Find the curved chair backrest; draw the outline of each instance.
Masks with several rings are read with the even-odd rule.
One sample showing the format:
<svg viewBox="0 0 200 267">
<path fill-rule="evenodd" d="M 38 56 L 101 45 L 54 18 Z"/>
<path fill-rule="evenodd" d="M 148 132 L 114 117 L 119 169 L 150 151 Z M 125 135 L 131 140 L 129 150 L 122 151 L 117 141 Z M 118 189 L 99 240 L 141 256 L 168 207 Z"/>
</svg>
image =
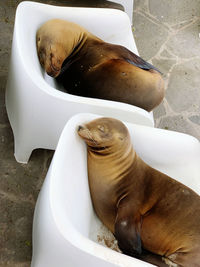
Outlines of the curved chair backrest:
<svg viewBox="0 0 200 267">
<path fill-rule="evenodd" d="M 49 231 L 51 236 L 56 230 L 60 234 L 67 244 L 79 250 L 90 258 L 96 257 L 96 266 L 118 266 L 151 266 L 151 265 L 111 250 L 100 245 L 95 242 L 98 238 L 103 236 L 101 225 L 93 210 L 89 192 L 87 172 L 87 155 L 86 146 L 77 133 L 77 126 L 99 117 L 93 114 L 78 114 L 69 120 L 62 133 L 48 174 L 45 183 L 48 182 L 48 195 L 50 206 L 50 212 L 52 215 L 52 220 L 55 224 L 53 230 Z M 198 140 L 191 136 L 185 134 L 148 127 L 129 123 L 125 123 L 129 130 L 135 150 L 142 159 L 148 164 L 190 187 L 200 195 L 200 178 L 199 180 L 200 167 L 199 163 L 200 159 L 200 144 Z M 86 259 L 83 265 L 91 266 Z M 41 223 L 40 221 L 35 228 L 40 227 Z M 66 259 L 70 258 L 66 250 Z M 43 189 L 40 196 L 44 195 Z M 73 266 L 78 266 L 76 261 Z M 74 256 L 71 260 L 75 261 Z M 48 243 L 48 239 L 44 242 Z M 42 216 L 40 211 L 39 216 Z M 35 258 L 37 257 L 35 252 Z"/>
</svg>

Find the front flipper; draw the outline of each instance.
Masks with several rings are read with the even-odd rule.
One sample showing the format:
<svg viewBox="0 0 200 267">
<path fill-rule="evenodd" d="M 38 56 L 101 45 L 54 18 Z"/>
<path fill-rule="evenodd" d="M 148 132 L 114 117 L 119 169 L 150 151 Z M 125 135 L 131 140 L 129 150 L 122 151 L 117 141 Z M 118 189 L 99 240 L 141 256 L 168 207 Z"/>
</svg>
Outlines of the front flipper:
<svg viewBox="0 0 200 267">
<path fill-rule="evenodd" d="M 121 208 L 121 211 L 118 210 L 118 212 L 115 224 L 115 232 L 114 234 L 118 242 L 118 245 L 121 251 L 125 254 L 155 265 L 161 267 L 168 267 L 168 265 L 163 261 L 162 256 L 158 255 L 155 254 L 144 249 L 142 249 L 142 244 L 140 234 L 141 221 L 141 217 L 138 213 L 135 217 L 133 213 L 128 216 L 125 215 L 126 212 Z"/>
<path fill-rule="evenodd" d="M 139 258 L 142 252 L 142 247 L 140 235 L 141 219 L 140 215 L 138 213 L 135 217 L 133 213 L 127 214 L 128 209 L 125 207 L 119 207 L 117 217 L 115 223 L 115 232 L 114 234 L 118 242 L 118 245 L 122 252 L 127 255 L 132 256 Z"/>
<path fill-rule="evenodd" d="M 135 207 L 137 206 L 132 206 L 124 207 L 126 206 L 121 206 L 118 210 L 118 211 L 115 223 L 115 230 L 114 234 L 118 242 L 118 245 L 121 251 L 125 254 L 155 265 L 161 267 L 166 267 L 168 266 L 163 260 L 161 255 L 157 255 L 153 253 L 142 248 L 142 244 L 140 234 L 142 219 L 142 218 L 138 211 L 134 211 Z"/>
<path fill-rule="evenodd" d="M 157 68 L 151 64 L 147 62 L 141 58 L 135 55 L 136 56 L 131 58 L 133 59 L 125 59 L 127 62 L 131 64 L 144 70 L 148 70 L 153 69 L 160 73 L 162 73 L 157 69 L 159 68 Z"/>
</svg>

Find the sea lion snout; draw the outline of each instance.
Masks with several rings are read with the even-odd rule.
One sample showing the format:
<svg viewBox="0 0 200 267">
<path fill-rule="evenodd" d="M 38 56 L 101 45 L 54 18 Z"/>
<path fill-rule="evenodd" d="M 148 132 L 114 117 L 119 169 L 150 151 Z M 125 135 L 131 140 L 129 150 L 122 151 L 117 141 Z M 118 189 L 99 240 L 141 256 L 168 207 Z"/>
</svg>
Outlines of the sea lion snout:
<svg viewBox="0 0 200 267">
<path fill-rule="evenodd" d="M 88 131 L 88 129 L 83 125 L 78 125 L 77 130 L 78 134 L 81 136 L 82 136 L 84 132 Z"/>
<path fill-rule="evenodd" d="M 44 68 L 48 75 L 55 78 L 59 75 L 61 71 L 62 65 L 66 57 L 66 53 L 65 50 L 60 42 L 60 40 L 56 34 L 52 35 L 51 30 L 52 25 L 49 25 L 48 23 L 44 25 L 39 29 L 38 30 L 36 36 L 36 42 L 38 57 L 41 64 Z"/>
<path fill-rule="evenodd" d="M 78 135 L 83 139 L 84 139 L 87 144 L 89 142 L 90 143 L 92 142 L 93 144 L 94 140 L 92 134 L 86 126 L 81 125 L 80 124 L 77 128 Z"/>
<path fill-rule="evenodd" d="M 60 73 L 62 66 L 62 62 L 63 62 L 59 57 L 58 55 L 54 56 L 56 55 L 52 52 L 52 48 L 49 44 L 49 47 L 44 48 L 44 46 L 38 44 L 38 54 L 39 60 L 42 66 L 44 67 L 47 74 L 52 77 L 57 77 Z"/>
<path fill-rule="evenodd" d="M 82 125 L 79 125 L 78 127 L 78 131 L 79 131 L 84 128 Z"/>
<path fill-rule="evenodd" d="M 82 125 L 78 125 L 77 130 L 79 136 L 84 139 L 86 138 L 86 134 L 88 137 L 88 132 L 89 132 L 87 128 L 86 127 Z"/>
<path fill-rule="evenodd" d="M 50 60 L 50 64 L 48 68 L 46 68 L 46 71 L 48 75 L 55 78 L 60 74 L 61 68 L 56 66 L 55 64 L 52 64 L 52 60 Z"/>
</svg>

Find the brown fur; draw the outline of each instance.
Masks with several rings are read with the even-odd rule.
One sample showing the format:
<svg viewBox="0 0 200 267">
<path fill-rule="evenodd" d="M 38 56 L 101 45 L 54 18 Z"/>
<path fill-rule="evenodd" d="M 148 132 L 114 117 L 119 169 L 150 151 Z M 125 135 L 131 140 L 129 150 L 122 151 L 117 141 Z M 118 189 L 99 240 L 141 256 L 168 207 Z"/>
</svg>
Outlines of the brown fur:
<svg viewBox="0 0 200 267">
<path fill-rule="evenodd" d="M 61 82 L 68 92 L 73 94 L 96 98 L 106 99 L 110 100 L 123 102 L 138 106 L 149 111 L 156 107 L 162 100 L 164 96 L 164 83 L 162 77 L 155 67 L 145 61 L 124 47 L 107 43 L 90 33 L 82 27 L 74 23 L 62 20 L 55 19 L 47 22 L 41 26 L 37 32 L 36 41 L 38 54 L 40 62 L 50 76 L 55 77 Z"/>
<path fill-rule="evenodd" d="M 166 175 L 150 167 L 137 155 L 132 146 L 128 131 L 124 124 L 117 120 L 109 118 L 101 118 L 79 127 L 78 133 L 86 142 L 88 149 L 88 170 L 89 182 L 93 204 L 96 212 L 101 221 L 116 235 L 120 249 L 126 254 L 148 260 L 146 256 L 143 257 L 143 250 L 157 254 L 172 262 L 185 267 L 195 267 L 200 266 L 200 197 L 193 191 L 187 187 Z"/>
</svg>

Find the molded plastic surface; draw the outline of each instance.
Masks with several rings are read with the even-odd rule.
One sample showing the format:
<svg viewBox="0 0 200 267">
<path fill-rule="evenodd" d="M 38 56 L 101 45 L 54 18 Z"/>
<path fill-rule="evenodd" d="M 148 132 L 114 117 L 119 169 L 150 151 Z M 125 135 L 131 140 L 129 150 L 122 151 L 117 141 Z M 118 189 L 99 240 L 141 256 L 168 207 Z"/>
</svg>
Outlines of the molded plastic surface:
<svg viewBox="0 0 200 267">
<path fill-rule="evenodd" d="M 90 112 L 106 116 L 112 116 L 126 121 L 153 126 L 153 115 L 140 108 L 127 104 L 112 101 L 82 97 L 68 94 L 56 89 L 57 87 L 55 80 L 45 74 L 39 62 L 36 50 L 36 30 L 46 21 L 53 18 L 59 18 L 69 20 L 82 25 L 94 34 L 106 41 L 117 44 L 123 45 L 134 52 L 138 54 L 132 33 L 130 20 L 125 12 L 114 9 L 90 8 L 59 7 L 26 1 L 19 4 L 16 13 L 11 58 L 6 94 L 6 106 L 8 115 L 14 135 L 15 143 L 15 156 L 17 161 L 25 163 L 27 162 L 33 149 L 40 148 L 55 149 L 62 130 L 69 118 L 79 112 Z"/>
<path fill-rule="evenodd" d="M 91 114 L 78 114 L 70 119 L 66 125 L 62 133 L 48 173 L 38 199 L 35 211 L 33 229 L 33 250 L 32 267 L 55 267 L 59 266 L 66 267 L 77 267 L 81 266 L 94 267 L 112 267 L 110 266 L 138 267 L 153 266 L 149 264 L 128 256 L 121 254 L 94 242 L 98 236 L 102 236 L 101 229 L 101 224 L 95 215 L 93 210 L 88 186 L 87 167 L 87 156 L 86 145 L 78 135 L 77 130 L 78 125 L 82 124 L 98 117 L 97 115 Z M 167 174 L 195 190 L 199 195 L 200 191 L 200 144 L 198 140 L 191 136 L 184 134 L 128 123 L 126 123 L 130 133 L 135 150 L 141 158 L 151 166 Z"/>
<path fill-rule="evenodd" d="M 112 0 L 112 2 L 118 3 L 122 5 L 124 7 L 124 11 L 127 13 L 129 17 L 131 22 L 132 22 L 133 14 L 133 12 L 134 0 Z"/>
</svg>

